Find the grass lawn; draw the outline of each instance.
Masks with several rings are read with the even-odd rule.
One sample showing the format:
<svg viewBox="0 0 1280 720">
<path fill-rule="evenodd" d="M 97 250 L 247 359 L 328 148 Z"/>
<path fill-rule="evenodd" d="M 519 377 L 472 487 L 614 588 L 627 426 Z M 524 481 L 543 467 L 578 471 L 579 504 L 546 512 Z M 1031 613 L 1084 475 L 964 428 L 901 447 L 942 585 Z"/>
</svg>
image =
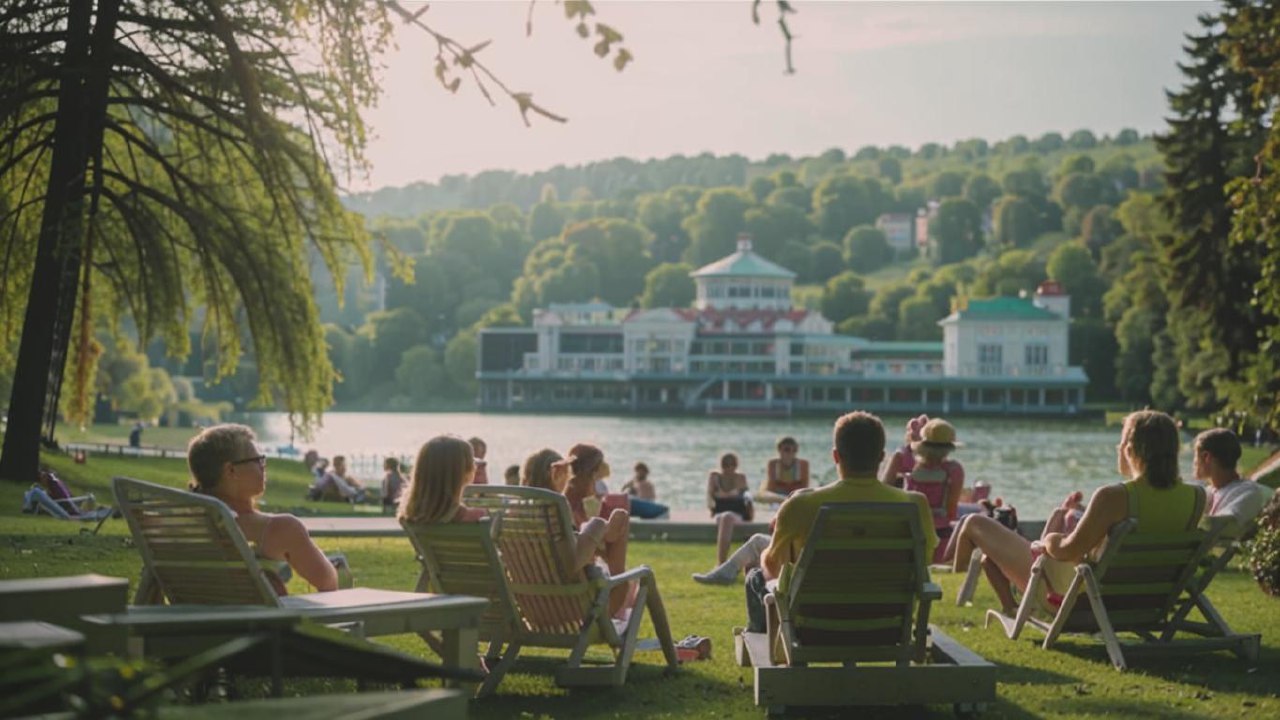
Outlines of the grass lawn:
<svg viewBox="0 0 1280 720">
<path fill-rule="evenodd" d="M 1218 576 L 1210 596 L 1238 632 L 1264 632 L 1262 655 L 1252 664 L 1225 653 L 1134 660 L 1128 673 L 1113 671 L 1101 644 L 1086 638 L 1067 638 L 1053 651 L 1040 650 L 1034 630 L 1018 642 L 1007 640 L 997 628 L 982 628 L 982 612 L 995 598 L 985 586 L 976 596 L 974 608 L 957 608 L 949 599 L 935 606 L 932 620 L 959 641 L 998 665 L 998 698 L 986 717 L 1278 717 L 1280 708 L 1280 600 L 1264 596 L 1246 573 L 1235 569 Z M 555 687 L 549 677 L 549 665 L 533 656 L 550 654 L 529 650 L 532 659 L 507 676 L 495 697 L 471 704 L 472 718 L 599 717 L 759 717 L 764 713 L 752 705 L 751 672 L 733 663 L 731 627 L 745 622 L 742 587 L 706 587 L 691 582 L 689 573 L 707 568 L 713 551 L 710 545 L 645 542 L 630 547 L 631 564 L 647 563 L 655 569 L 677 638 L 692 633 L 712 636 L 715 653 L 712 661 L 688 664 L 672 678 L 662 676 L 660 652 L 639 652 L 626 688 L 568 692 Z M 0 497 L 0 512 L 6 518 L 0 531 L 0 579 L 95 572 L 138 580 L 139 562 L 123 521 L 109 520 L 100 536 L 79 536 L 76 524 L 18 515 L 19 487 L 11 486 Z M 411 590 L 418 571 L 407 539 L 323 539 L 324 549 L 345 552 L 352 561 L 359 585 Z M 109 498 L 106 482 L 112 474 L 123 473 L 171 485 L 186 482 L 181 461 L 92 458 L 86 466 L 74 466 L 51 456 L 50 461 L 77 490 L 94 490 Z M 282 462 L 270 465 L 268 505 L 290 507 L 308 479 L 304 472 Z M 416 654 L 428 654 L 416 636 L 386 638 L 387 643 Z M 933 578 L 943 586 L 945 598 L 953 598 L 961 576 L 943 574 Z M 949 717 L 950 707 L 921 708 L 912 716 Z M 902 710 L 868 713 L 872 717 L 902 717 Z M 297 579 L 291 587 L 294 592 L 308 591 Z M 653 635 L 647 624 L 641 635 Z"/>
</svg>

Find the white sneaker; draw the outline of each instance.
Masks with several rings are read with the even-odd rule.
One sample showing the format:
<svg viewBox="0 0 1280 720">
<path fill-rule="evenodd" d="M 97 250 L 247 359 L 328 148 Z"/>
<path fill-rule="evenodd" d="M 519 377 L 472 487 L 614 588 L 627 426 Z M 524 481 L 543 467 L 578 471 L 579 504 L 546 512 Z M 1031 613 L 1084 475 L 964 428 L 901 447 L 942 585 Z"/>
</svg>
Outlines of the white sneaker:
<svg viewBox="0 0 1280 720">
<path fill-rule="evenodd" d="M 715 585 L 731 585 L 736 581 L 739 569 L 735 564 L 729 563 L 725 563 L 717 567 L 709 573 L 696 573 L 692 574 L 692 578 L 697 582 L 704 584 Z"/>
</svg>

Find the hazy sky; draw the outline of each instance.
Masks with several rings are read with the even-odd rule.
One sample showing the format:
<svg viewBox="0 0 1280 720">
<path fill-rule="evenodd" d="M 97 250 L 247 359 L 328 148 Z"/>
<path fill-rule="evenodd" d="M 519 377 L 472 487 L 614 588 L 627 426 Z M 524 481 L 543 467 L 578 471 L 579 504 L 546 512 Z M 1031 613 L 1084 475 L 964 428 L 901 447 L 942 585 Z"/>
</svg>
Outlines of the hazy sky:
<svg viewBox="0 0 1280 720">
<path fill-rule="evenodd" d="M 530 171 L 624 156 L 640 159 L 706 152 L 762 158 L 774 152 L 808 156 L 836 146 L 851 151 L 865 144 L 910 146 L 975 137 L 997 140 L 1012 135 L 1089 128 L 1101 134 L 1132 126 L 1146 133 L 1161 127 L 1166 107 L 1163 89 L 1177 84 L 1182 36 L 1212 4 L 1195 2 L 1068 3 L 864 2 L 794 2 L 798 12 L 790 17 L 797 75 L 784 75 L 783 46 L 772 1 L 762 2 L 762 26 L 750 22 L 750 0 L 711 2 L 595 1 L 598 19 L 620 30 L 636 60 L 620 74 L 596 57 L 552 1 L 540 0 L 534 5 L 532 38 L 524 35 L 527 1 L 436 2 L 423 17 L 436 29 L 466 44 L 494 41 L 480 56 L 514 90 L 532 92 L 536 101 L 569 118 L 565 126 L 538 119 L 528 129 L 504 97 L 492 108 L 468 81 L 453 97 L 432 76 L 434 42 L 412 27 L 397 30 L 398 48 L 385 56 L 382 103 L 368 114 L 376 134 L 369 147 L 371 177 L 354 181 L 352 190 L 436 180 L 443 175 L 495 169 Z"/>
</svg>

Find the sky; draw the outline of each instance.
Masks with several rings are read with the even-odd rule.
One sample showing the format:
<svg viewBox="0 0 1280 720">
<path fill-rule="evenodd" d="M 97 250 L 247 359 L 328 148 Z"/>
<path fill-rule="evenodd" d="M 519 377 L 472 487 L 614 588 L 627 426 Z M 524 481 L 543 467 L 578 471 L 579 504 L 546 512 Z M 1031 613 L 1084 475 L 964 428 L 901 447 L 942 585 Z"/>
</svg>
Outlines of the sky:
<svg viewBox="0 0 1280 720">
<path fill-rule="evenodd" d="M 383 57 L 381 101 L 366 114 L 374 133 L 367 149 L 371 171 L 347 183 L 354 192 L 494 169 L 527 172 L 624 156 L 639 160 L 707 152 L 761 159 L 774 152 L 805 157 L 836 146 L 850 152 L 865 145 L 949 143 L 974 136 L 994 141 L 1013 135 L 1088 128 L 1102 135 L 1130 126 L 1146 133 L 1162 128 L 1167 105 L 1163 89 L 1178 86 L 1183 34 L 1196 28 L 1196 15 L 1213 7 L 1203 2 L 793 2 L 797 12 L 789 17 L 796 73 L 787 76 L 773 2 L 761 3 L 761 26 L 751 24 L 751 0 L 691 1 L 595 0 L 596 18 L 621 32 L 634 61 L 621 73 L 592 53 L 593 40 L 580 39 L 558 3 L 539 0 L 532 5 L 532 36 L 524 34 L 529 2 L 504 0 L 460 2 L 435 0 L 422 18 L 434 29 L 469 46 L 491 39 L 479 56 L 513 91 L 531 92 L 536 101 L 568 119 L 563 125 L 537 118 L 526 128 L 513 104 L 498 94 L 492 107 L 468 79 L 455 95 L 442 88 L 433 75 L 435 43 L 419 28 L 397 27 L 395 48 Z"/>
</svg>

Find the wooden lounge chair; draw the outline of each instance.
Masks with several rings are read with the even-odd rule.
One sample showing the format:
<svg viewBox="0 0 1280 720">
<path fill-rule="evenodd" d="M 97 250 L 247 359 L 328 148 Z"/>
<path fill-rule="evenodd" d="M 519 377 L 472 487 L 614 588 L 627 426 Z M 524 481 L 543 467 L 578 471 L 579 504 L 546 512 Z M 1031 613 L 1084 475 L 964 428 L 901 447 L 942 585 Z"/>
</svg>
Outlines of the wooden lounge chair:
<svg viewBox="0 0 1280 720">
<path fill-rule="evenodd" d="M 479 617 L 486 605 L 481 598 L 436 595 L 361 588 L 278 597 L 227 507 L 219 499 L 118 476 L 112 480 L 114 493 L 145 564 L 134 600 L 134 604 L 256 605 L 297 610 L 304 618 L 349 629 L 368 637 L 407 633 L 420 634 L 442 657 L 446 666 L 470 670 L 479 668 L 474 651 Z M 427 633 L 431 630 L 444 631 L 443 646 Z"/>
<path fill-rule="evenodd" d="M 928 579 L 922 530 L 915 504 L 877 503 L 847 503 L 822 506 L 797 564 L 786 569 L 776 587 L 764 598 L 770 626 L 765 634 L 735 630 L 735 645 L 740 664 L 755 667 L 755 702 L 776 714 L 793 705 L 845 706 L 953 703 L 958 711 L 976 710 L 995 699 L 995 667 L 928 623 L 931 602 L 941 598 L 941 589 Z"/>
<path fill-rule="evenodd" d="M 566 663 L 555 670 L 555 682 L 563 687 L 624 685 L 642 621 L 647 609 L 670 670 L 679 664 L 664 607 L 652 569 L 642 565 L 610 578 L 593 565 L 584 571 L 573 560 L 574 535 L 569 508 L 564 496 L 544 489 L 506 486 L 471 486 L 464 491 L 467 505 L 487 509 L 493 521 L 461 526 L 406 526 L 424 565 L 419 586 L 442 592 L 466 592 L 490 598 L 491 604 L 480 632 L 490 645 L 487 652 L 489 676 L 480 692 L 492 692 L 525 646 L 570 649 Z M 610 619 L 608 609 L 610 591 L 633 580 L 639 584 L 632 613 L 624 624 Z M 597 666 L 584 664 L 587 649 L 594 644 L 605 644 L 613 654 L 612 664 Z"/>
<path fill-rule="evenodd" d="M 1063 591 L 1061 606 L 1055 607 L 1045 600 L 1045 556 L 1038 558 L 1032 567 L 1030 580 L 1014 618 L 993 609 L 986 612 L 986 624 L 998 619 L 1009 638 L 1017 638 L 1027 624 L 1045 632 L 1043 648 L 1050 649 L 1062 632 L 1081 632 L 1101 635 L 1113 665 L 1123 671 L 1126 667 L 1125 652 L 1153 651 L 1164 655 L 1172 651 L 1230 650 L 1242 658 L 1257 659 L 1261 636 L 1234 634 L 1223 621 L 1204 637 L 1175 640 L 1175 633 L 1186 628 L 1180 612 L 1184 593 L 1193 605 L 1202 600 L 1210 608 L 1196 572 L 1226 526 L 1225 519 L 1214 518 L 1207 531 L 1199 529 L 1172 533 L 1136 534 L 1137 519 L 1129 519 L 1114 526 L 1109 533 L 1106 546 L 1098 560 L 1078 563 L 1070 586 Z M 1135 633 L 1142 642 L 1122 644 L 1117 633 Z"/>
</svg>

